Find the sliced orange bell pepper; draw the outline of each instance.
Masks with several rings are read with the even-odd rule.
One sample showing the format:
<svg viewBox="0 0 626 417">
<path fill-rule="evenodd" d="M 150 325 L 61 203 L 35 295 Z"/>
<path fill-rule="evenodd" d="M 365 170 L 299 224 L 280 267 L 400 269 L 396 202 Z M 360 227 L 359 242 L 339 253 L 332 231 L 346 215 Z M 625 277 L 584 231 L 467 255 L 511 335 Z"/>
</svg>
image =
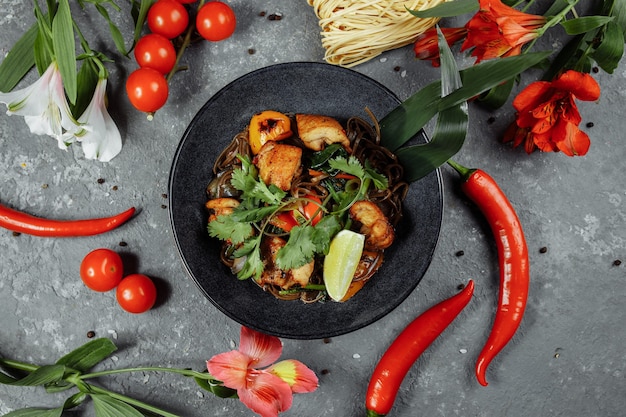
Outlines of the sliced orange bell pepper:
<svg viewBox="0 0 626 417">
<path fill-rule="evenodd" d="M 269 141 L 278 141 L 289 138 L 293 133 L 291 129 L 291 120 L 287 115 L 273 110 L 266 110 L 254 115 L 251 119 L 249 126 L 249 143 L 251 147 L 252 153 L 256 155 L 264 144 Z"/>
</svg>

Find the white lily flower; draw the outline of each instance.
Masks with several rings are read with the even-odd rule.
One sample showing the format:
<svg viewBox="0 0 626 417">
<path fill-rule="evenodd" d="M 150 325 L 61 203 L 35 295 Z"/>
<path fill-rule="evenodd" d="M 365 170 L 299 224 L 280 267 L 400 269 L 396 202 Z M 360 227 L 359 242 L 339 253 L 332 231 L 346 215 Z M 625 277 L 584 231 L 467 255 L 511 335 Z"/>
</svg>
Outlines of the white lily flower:
<svg viewBox="0 0 626 417">
<path fill-rule="evenodd" d="M 120 152 L 122 147 L 122 142 L 120 133 L 115 123 L 109 114 L 106 107 L 105 101 L 107 78 L 100 78 L 97 84 L 92 98 L 87 108 L 79 118 L 78 121 L 84 128 L 84 130 L 75 134 L 75 138 L 82 143 L 82 147 L 84 154 L 87 159 L 97 159 L 103 162 L 108 162 Z"/>
<path fill-rule="evenodd" d="M 7 104 L 7 115 L 22 115 L 31 132 L 40 135 L 48 135 L 57 139 L 59 148 L 66 149 L 70 145 L 65 140 L 69 133 L 70 138 L 82 129 L 71 113 L 64 91 L 61 75 L 56 62 L 52 62 L 43 75 L 33 84 L 25 88 L 7 93 L 0 93 L 0 102 Z"/>
</svg>

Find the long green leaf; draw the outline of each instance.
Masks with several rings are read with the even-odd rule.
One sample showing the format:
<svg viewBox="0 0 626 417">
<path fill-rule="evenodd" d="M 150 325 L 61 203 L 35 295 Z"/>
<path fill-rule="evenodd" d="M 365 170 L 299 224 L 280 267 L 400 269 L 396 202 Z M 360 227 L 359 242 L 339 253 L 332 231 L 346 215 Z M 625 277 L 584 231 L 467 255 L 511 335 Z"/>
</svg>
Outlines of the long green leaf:
<svg viewBox="0 0 626 417">
<path fill-rule="evenodd" d="M 116 351 L 117 347 L 108 338 L 99 338 L 88 342 L 59 359 L 56 363 L 58 365 L 62 365 L 79 371 L 80 372 L 86 372 Z"/>
<path fill-rule="evenodd" d="M 63 377 L 66 370 L 65 366 L 61 365 L 46 365 L 38 368 L 23 378 L 10 382 L 5 382 L 10 385 L 23 386 L 37 386 L 60 381 Z"/>
<path fill-rule="evenodd" d="M 486 61 L 480 64 L 468 68 L 460 73 L 463 86 L 442 99 L 438 106 L 439 110 L 454 106 L 478 95 L 514 77 L 530 68 L 535 66 L 548 57 L 552 52 L 546 51 Z"/>
<path fill-rule="evenodd" d="M 76 57 L 76 48 L 71 13 L 68 0 L 60 0 L 58 9 L 52 24 L 52 39 L 54 52 L 67 96 L 71 104 L 75 103 L 77 92 Z"/>
<path fill-rule="evenodd" d="M 615 20 L 621 30 L 624 37 L 626 38 L 626 0 L 614 0 L 612 9 L 610 15 L 615 17 Z"/>
<path fill-rule="evenodd" d="M 458 16 L 462 14 L 471 13 L 477 11 L 479 7 L 479 4 L 477 0 L 455 0 L 442 3 L 430 8 L 423 10 L 409 10 L 410 13 L 419 18 L 444 17 L 451 17 Z"/>
<path fill-rule="evenodd" d="M 440 93 L 440 81 L 433 82 L 411 96 L 380 120 L 381 134 L 381 143 L 389 149 L 395 151 L 418 133 L 420 129 L 440 111 L 459 104 L 476 96 L 514 77 L 544 60 L 549 56 L 551 52 L 547 51 L 485 61 L 459 72 L 464 86 L 442 99 Z"/>
<path fill-rule="evenodd" d="M 27 408 L 16 410 L 4 415 L 4 417 L 61 417 L 64 409 L 63 407 L 59 407 L 51 409 L 39 408 L 31 407 Z"/>
<path fill-rule="evenodd" d="M 592 30 L 600 27 L 606 24 L 614 19 L 613 17 L 603 16 L 584 16 L 579 18 L 567 20 L 562 22 L 561 23 L 567 34 L 572 35 L 576 35 L 588 32 Z"/>
<path fill-rule="evenodd" d="M 596 50 L 592 52 L 591 56 L 603 70 L 610 74 L 616 69 L 624 53 L 624 36 L 620 27 L 614 22 L 609 22 L 603 35 L 601 43 Z"/>
<path fill-rule="evenodd" d="M 418 180 L 436 169 L 452 157 L 462 148 L 467 132 L 468 120 L 469 122 L 467 101 L 448 108 L 439 112 L 433 138 L 429 143 L 401 148 L 396 153 L 405 170 L 405 179 L 410 182 Z M 453 56 L 441 31 L 437 28 L 441 63 L 441 96 L 444 97 L 461 88 L 462 84 L 456 63 Z"/>
<path fill-rule="evenodd" d="M 411 182 L 419 180 L 445 163 L 461 149 L 466 135 L 468 123 L 468 113 L 459 107 L 451 107 L 439 113 L 435 133 L 431 142 L 423 145 L 416 145 L 400 148 L 396 153 L 399 160 L 405 169 L 404 177 L 406 181 Z"/>
<path fill-rule="evenodd" d="M 143 417 L 143 414 L 133 407 L 124 402 L 106 395 L 96 394 L 91 394 L 91 399 L 92 397 L 96 417 Z"/>
<path fill-rule="evenodd" d="M 5 92 L 11 91 L 17 84 L 28 72 L 35 64 L 33 50 L 38 31 L 38 27 L 35 23 L 14 45 L 0 65 L 0 91 Z"/>
<path fill-rule="evenodd" d="M 141 35 L 148 11 L 155 0 L 139 0 L 140 4 L 138 10 L 136 7 L 136 0 L 133 0 L 133 9 L 136 10 L 134 37 L 134 44 L 138 41 Z"/>
<path fill-rule="evenodd" d="M 119 52 L 124 55 L 128 55 L 128 51 L 125 45 L 124 37 L 118 27 L 114 23 L 111 19 L 107 10 L 102 6 L 96 3 L 95 6 L 98 11 L 108 23 L 110 32 L 115 45 Z"/>
<path fill-rule="evenodd" d="M 507 101 L 510 94 L 515 83 L 515 79 L 512 78 L 501 84 L 491 89 L 486 93 L 481 95 L 478 101 L 482 104 L 492 109 L 497 109 L 504 105 Z"/>
</svg>

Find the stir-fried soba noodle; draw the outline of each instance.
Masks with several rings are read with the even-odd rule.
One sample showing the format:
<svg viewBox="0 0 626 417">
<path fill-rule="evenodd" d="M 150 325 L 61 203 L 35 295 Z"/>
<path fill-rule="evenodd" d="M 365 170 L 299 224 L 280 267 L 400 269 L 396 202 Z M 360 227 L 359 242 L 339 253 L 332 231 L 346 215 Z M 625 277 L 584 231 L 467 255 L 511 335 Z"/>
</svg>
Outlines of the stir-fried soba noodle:
<svg viewBox="0 0 626 417">
<path fill-rule="evenodd" d="M 408 183 L 403 180 L 403 169 L 394 154 L 381 145 L 378 124 L 372 115 L 372 124 L 359 117 L 350 118 L 342 127 L 335 119 L 317 115 L 284 114 L 268 111 L 255 115 L 248 126 L 234 137 L 217 159 L 213 168 L 214 178 L 207 188 L 209 216 L 209 234 L 222 240 L 221 261 L 241 279 L 251 278 L 263 289 L 281 299 L 311 302 L 326 299 L 322 270 L 324 254 L 332 237 L 341 229 L 347 228 L 365 235 L 366 241 L 361 260 L 343 302 L 360 290 L 382 264 L 384 251 L 395 238 L 395 228 L 402 216 L 402 203 L 408 191 Z M 309 238 L 319 246 L 311 253 L 298 252 L 289 240 L 297 229 L 298 239 Z M 320 243 L 320 236 L 326 236 L 327 241 Z M 258 143 L 260 128 L 262 141 Z M 260 188 L 265 192 L 256 195 Z M 261 201 L 268 194 L 270 199 Z"/>
</svg>

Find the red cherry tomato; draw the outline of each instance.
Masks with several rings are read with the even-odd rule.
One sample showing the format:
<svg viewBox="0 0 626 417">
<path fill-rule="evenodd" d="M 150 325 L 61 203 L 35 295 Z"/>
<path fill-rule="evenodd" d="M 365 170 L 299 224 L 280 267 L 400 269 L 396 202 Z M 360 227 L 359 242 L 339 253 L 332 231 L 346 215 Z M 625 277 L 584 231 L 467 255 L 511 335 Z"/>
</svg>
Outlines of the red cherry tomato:
<svg viewBox="0 0 626 417">
<path fill-rule="evenodd" d="M 175 0 L 182 4 L 190 4 L 195 2 L 198 0 Z"/>
<path fill-rule="evenodd" d="M 123 267 L 122 260 L 119 254 L 111 249 L 101 248 L 89 252 L 83 259 L 80 266 L 80 275 L 82 280 L 87 287 L 95 291 L 104 292 L 111 290 L 117 286 L 122 279 L 123 275 Z"/>
<path fill-rule="evenodd" d="M 229 37 L 234 33 L 236 25 L 236 17 L 232 9 L 225 3 L 218 1 L 210 1 L 201 7 L 196 16 L 196 28 L 199 34 L 204 38 L 210 41 L 220 41 Z"/>
<path fill-rule="evenodd" d="M 138 314 L 143 313 L 151 309 L 155 303 L 157 294 L 156 287 L 152 280 L 148 276 L 141 274 L 131 274 L 122 279 L 117 287 L 116 294 L 117 301 L 121 308 L 128 312 Z"/>
<path fill-rule="evenodd" d="M 145 112 L 154 112 L 163 106 L 167 100 L 168 94 L 168 85 L 164 75 L 152 68 L 139 68 L 131 73 L 126 82 L 126 88 L 127 94 L 132 105 L 139 110 Z"/>
<path fill-rule="evenodd" d="M 163 74 L 169 73 L 174 67 L 176 60 L 176 51 L 171 41 L 164 36 L 154 33 L 150 33 L 140 38 L 135 47 L 134 54 L 136 60 L 140 67 L 152 68 Z"/>
<path fill-rule="evenodd" d="M 188 26 L 189 20 L 188 12 L 180 2 L 172 0 L 159 0 L 152 5 L 148 11 L 146 21 L 151 32 L 159 34 L 169 39 L 172 39 L 182 34 Z"/>
</svg>

